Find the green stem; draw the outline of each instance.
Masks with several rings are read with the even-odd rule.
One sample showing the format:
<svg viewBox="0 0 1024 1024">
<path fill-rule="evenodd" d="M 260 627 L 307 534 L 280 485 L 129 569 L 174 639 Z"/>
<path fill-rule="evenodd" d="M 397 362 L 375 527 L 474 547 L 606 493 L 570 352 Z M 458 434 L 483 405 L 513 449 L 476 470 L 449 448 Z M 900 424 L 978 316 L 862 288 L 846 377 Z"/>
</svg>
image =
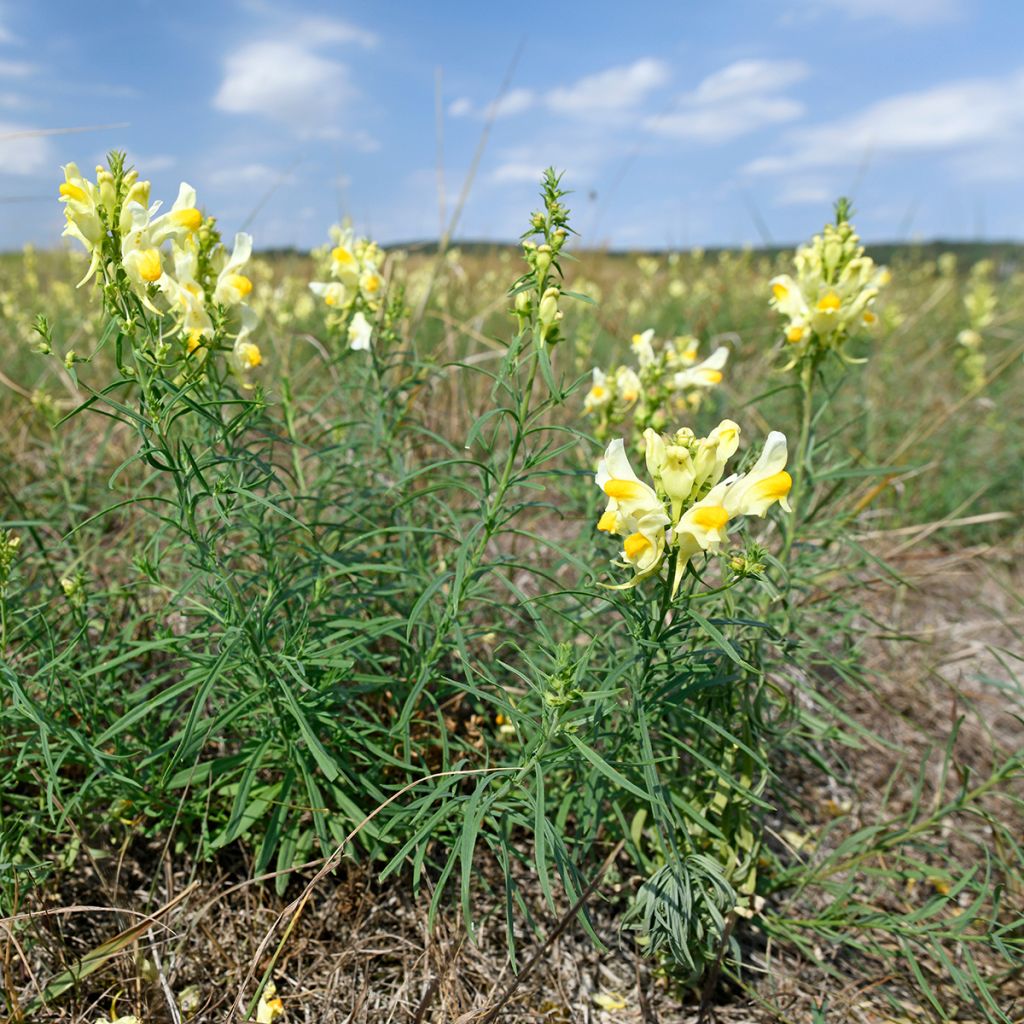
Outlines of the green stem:
<svg viewBox="0 0 1024 1024">
<path fill-rule="evenodd" d="M 780 561 L 788 562 L 797 532 L 802 498 L 809 474 L 808 460 L 810 451 L 814 408 L 813 404 L 816 361 L 809 357 L 804 360 L 800 375 L 800 428 L 792 488 L 790 496 L 791 513 L 789 513 L 785 540 Z"/>
</svg>

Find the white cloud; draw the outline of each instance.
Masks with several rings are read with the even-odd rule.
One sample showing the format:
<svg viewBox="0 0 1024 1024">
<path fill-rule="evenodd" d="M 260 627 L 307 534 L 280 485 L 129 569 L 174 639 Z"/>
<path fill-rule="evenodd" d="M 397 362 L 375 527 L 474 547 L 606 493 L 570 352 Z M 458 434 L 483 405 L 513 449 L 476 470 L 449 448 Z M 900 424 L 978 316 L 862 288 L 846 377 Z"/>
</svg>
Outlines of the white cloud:
<svg viewBox="0 0 1024 1024">
<path fill-rule="evenodd" d="M 33 129 L 24 125 L 0 122 L 0 173 L 16 175 L 29 175 L 43 172 L 51 174 L 57 162 L 50 137 L 33 133 Z"/>
<path fill-rule="evenodd" d="M 535 105 L 537 97 L 531 89 L 517 88 L 509 91 L 479 111 L 474 106 L 471 100 L 465 97 L 457 99 L 451 103 L 448 109 L 449 116 L 456 117 L 475 116 L 485 120 L 504 118 L 524 112 Z"/>
<path fill-rule="evenodd" d="M 748 164 L 745 170 L 753 175 L 787 173 L 804 168 L 855 165 L 869 158 L 930 152 L 977 153 L 987 148 L 1024 145 L 1024 69 L 1008 76 L 960 80 L 878 101 L 860 112 L 831 123 L 794 130 L 787 137 L 784 155 L 762 157 Z"/>
<path fill-rule="evenodd" d="M 497 184 L 520 184 L 524 183 L 539 184 L 544 170 L 543 164 L 517 160 L 509 160 L 499 165 L 490 175 L 490 180 Z"/>
<path fill-rule="evenodd" d="M 36 65 L 23 61 L 15 61 L 0 59 L 0 76 L 5 77 L 25 77 L 34 73 L 37 69 Z"/>
<path fill-rule="evenodd" d="M 289 184 L 295 182 L 295 177 L 285 169 L 275 168 L 259 162 L 255 162 L 237 166 L 227 166 L 221 167 L 209 174 L 206 179 L 209 185 L 214 187 L 259 186 L 268 186 L 272 184 Z"/>
<path fill-rule="evenodd" d="M 522 113 L 541 105 L 555 113 L 583 120 L 603 118 L 633 110 L 643 102 L 651 92 L 667 83 L 672 75 L 666 63 L 652 58 L 642 58 L 629 65 L 614 67 L 580 78 L 573 84 L 555 88 L 541 95 L 528 88 L 514 88 L 486 106 L 478 107 L 467 97 L 459 97 L 449 105 L 448 115 L 455 118 L 472 116 L 482 119 L 498 119 Z"/>
<path fill-rule="evenodd" d="M 582 78 L 570 86 L 555 89 L 546 94 L 545 101 L 548 107 L 557 113 L 580 117 L 602 116 L 631 110 L 640 105 L 652 91 L 665 85 L 671 78 L 670 68 L 664 62 L 653 58 L 642 58 L 629 65 L 614 67 Z"/>
<path fill-rule="evenodd" d="M 295 41 L 267 41 L 245 44 L 225 60 L 225 78 L 213 101 L 216 109 L 232 113 L 253 113 L 319 133 L 337 114 L 342 104 L 356 95 L 347 67 L 339 62 L 317 55 Z"/>
<path fill-rule="evenodd" d="M 785 20 L 791 23 L 809 15 L 828 15 L 839 12 L 851 18 L 859 20 L 878 18 L 892 21 L 905 25 L 922 25 L 960 20 L 966 13 L 966 5 L 963 0 L 804 0 L 800 7 L 789 11 Z"/>
<path fill-rule="evenodd" d="M 810 69 L 800 60 L 742 60 L 729 65 L 703 79 L 693 91 L 680 97 L 674 110 L 645 118 L 643 124 L 650 132 L 673 138 L 719 143 L 744 135 L 763 127 L 795 120 L 805 112 L 803 103 L 781 94 L 783 90 L 807 77 Z"/>
<path fill-rule="evenodd" d="M 223 80 L 213 100 L 214 108 L 228 113 L 257 115 L 286 125 L 300 136 L 328 138 L 349 136 L 342 123 L 346 109 L 358 95 L 348 65 L 317 51 L 326 46 L 351 43 L 367 48 L 374 46 L 377 37 L 345 22 L 329 18 L 308 18 L 300 21 L 274 37 L 252 40 L 243 44 L 225 58 Z M 356 144 L 365 150 L 377 145 L 366 133 L 357 133 Z"/>
<path fill-rule="evenodd" d="M 802 60 L 784 60 L 748 59 L 735 62 L 706 77 L 701 81 L 692 95 L 693 102 L 710 104 L 765 93 L 779 91 L 808 78 L 809 68 Z"/>
<path fill-rule="evenodd" d="M 832 191 L 822 183 L 811 181 L 797 180 L 785 183 L 775 199 L 775 205 L 780 206 L 809 205 L 817 205 L 826 204 L 835 197 Z"/>
<path fill-rule="evenodd" d="M 353 43 L 367 49 L 375 48 L 378 41 L 375 34 L 344 21 L 327 17 L 309 17 L 299 21 L 290 32 L 291 37 L 304 44 L 313 47 L 331 44 L 346 44 Z"/>
</svg>

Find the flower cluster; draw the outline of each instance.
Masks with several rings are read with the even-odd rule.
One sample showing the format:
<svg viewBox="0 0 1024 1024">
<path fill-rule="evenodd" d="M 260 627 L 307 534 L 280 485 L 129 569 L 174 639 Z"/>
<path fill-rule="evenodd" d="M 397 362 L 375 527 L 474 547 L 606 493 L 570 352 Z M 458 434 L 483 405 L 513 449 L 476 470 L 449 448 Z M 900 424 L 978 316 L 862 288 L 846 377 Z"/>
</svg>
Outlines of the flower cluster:
<svg viewBox="0 0 1024 1024">
<path fill-rule="evenodd" d="M 350 347 L 354 350 L 370 350 L 374 327 L 379 314 L 384 296 L 384 280 L 382 269 L 385 253 L 375 242 L 365 238 L 356 238 L 350 226 L 335 226 L 330 229 L 333 244 L 313 254 L 318 259 L 320 272 L 327 280 L 310 282 L 309 288 L 330 310 L 328 323 L 344 329 Z"/>
<path fill-rule="evenodd" d="M 116 311 L 126 322 L 132 320 L 133 310 L 121 300 L 132 294 L 146 311 L 160 317 L 168 313 L 176 319 L 173 333 L 180 337 L 185 354 L 201 362 L 226 334 L 229 315 L 234 314 L 238 322 L 231 351 L 233 368 L 242 373 L 261 364 L 261 351 L 250 339 L 258 319 L 246 301 L 253 289 L 252 281 L 243 272 L 252 252 L 252 237 L 244 232 L 236 235 L 231 253 L 221 243 L 212 218 L 205 218 L 197 206 L 196 191 L 184 182 L 170 210 L 160 215 L 161 202 L 150 203 L 150 182 L 139 180 L 136 170 L 124 168 L 123 154 L 111 154 L 108 168 L 97 167 L 95 183 L 82 175 L 74 162 L 65 166 L 59 199 L 65 206 L 66 227 L 63 234 L 81 241 L 92 258 L 83 284 L 99 272 L 108 288 L 105 293 Z"/>
<path fill-rule="evenodd" d="M 706 359 L 698 362 L 699 340 L 689 334 L 656 345 L 653 328 L 633 336 L 632 348 L 637 360 L 636 367 L 623 364 L 608 372 L 594 367 L 592 385 L 584 400 L 584 411 L 597 419 L 595 433 L 600 440 L 608 439 L 613 427 L 621 423 L 635 406 L 634 421 L 638 434 L 648 428 L 663 429 L 667 423 L 667 410 L 671 409 L 680 414 L 692 413 L 698 409 L 706 393 L 722 381 L 724 368 L 729 358 L 729 350 L 721 345 Z"/>
<path fill-rule="evenodd" d="M 972 266 L 969 276 L 967 293 L 964 297 L 964 304 L 970 325 L 957 334 L 957 353 L 958 361 L 969 385 L 975 388 L 983 386 L 985 381 L 986 356 L 983 350 L 983 333 L 993 322 L 997 302 L 995 289 L 992 280 L 994 265 L 991 260 L 981 260 Z"/>
<path fill-rule="evenodd" d="M 620 564 L 635 572 L 627 587 L 658 572 L 670 555 L 675 561 L 672 589 L 674 594 L 691 559 L 702 552 L 716 553 L 727 539 L 730 521 L 741 515 L 763 516 L 776 501 L 789 512 L 787 498 L 793 482 L 785 468 L 788 456 L 786 438 L 781 432 L 771 432 L 757 461 L 748 472 L 724 477 L 726 465 L 738 448 L 740 428 L 732 420 L 724 420 L 707 437 L 698 438 L 686 427 L 667 437 L 649 428 L 645 431 L 646 463 L 653 485 L 641 481 L 632 468 L 622 439 L 612 440 L 598 466 L 595 481 L 609 500 L 596 528 L 623 538 Z"/>
<path fill-rule="evenodd" d="M 793 365 L 805 356 L 816 358 L 825 351 L 833 350 L 846 359 L 843 346 L 850 335 L 861 329 L 876 326 L 878 318 L 872 307 L 880 291 L 890 280 L 889 271 L 865 255 L 858 236 L 847 218 L 848 207 L 842 199 L 838 205 L 836 223 L 829 225 L 807 245 L 799 247 L 794 258 L 795 276 L 784 274 L 771 279 L 771 306 L 787 319 L 784 329 L 785 343 L 794 352 Z"/>
</svg>

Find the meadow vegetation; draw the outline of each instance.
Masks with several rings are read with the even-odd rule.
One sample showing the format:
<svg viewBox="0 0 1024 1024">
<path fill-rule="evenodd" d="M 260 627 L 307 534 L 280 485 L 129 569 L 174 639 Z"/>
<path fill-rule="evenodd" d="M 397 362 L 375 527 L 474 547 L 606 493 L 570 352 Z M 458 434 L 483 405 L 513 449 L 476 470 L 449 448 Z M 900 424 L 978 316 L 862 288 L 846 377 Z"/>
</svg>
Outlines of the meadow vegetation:
<svg viewBox="0 0 1024 1024">
<path fill-rule="evenodd" d="M 1008 601 L 1003 637 L 957 685 L 924 668 L 902 694 L 944 713 L 918 729 L 913 709 L 891 721 L 893 662 L 879 659 L 880 644 L 914 646 L 877 595 L 916 591 L 904 554 L 1017 553 L 1024 491 L 1024 269 L 1012 251 L 995 259 L 895 250 L 884 267 L 863 250 L 844 199 L 820 234 L 794 252 L 597 254 L 572 233 L 571 195 L 551 171 L 517 249 L 386 250 L 340 225 L 311 256 L 258 257 L 247 233 L 227 240 L 187 184 L 165 214 L 118 153 L 91 179 L 69 164 L 59 190 L 76 250 L 0 258 L 0 730 L 0 939 L 4 1014 L 12 1021 L 104 1013 L 120 987 L 119 1012 L 145 1019 L 363 1019 L 290 992 L 283 968 L 323 888 L 352 871 L 407 893 L 427 923 L 472 946 L 499 929 L 503 956 L 524 977 L 566 929 L 628 952 L 665 1005 L 759 1007 L 764 1019 L 846 1020 L 829 1009 L 855 989 L 869 1020 L 1020 1020 L 1024 953 L 1020 620 L 1012 566 L 992 569 Z M 201 916 L 185 885 L 218 873 L 276 898 L 279 911 L 235 961 L 198 969 L 157 922 Z M 65 941 L 84 877 L 109 904 L 155 917 L 107 919 L 104 943 Z M 543 1005 L 513 982 L 481 999 L 478 1019 L 578 1019 L 556 998 Z M 820 979 L 794 1019 L 768 985 L 780 968 Z M 608 1019 L 637 1008 L 618 992 L 594 997 Z M 117 888 L 125 863 L 136 873 L 130 896 Z"/>
</svg>

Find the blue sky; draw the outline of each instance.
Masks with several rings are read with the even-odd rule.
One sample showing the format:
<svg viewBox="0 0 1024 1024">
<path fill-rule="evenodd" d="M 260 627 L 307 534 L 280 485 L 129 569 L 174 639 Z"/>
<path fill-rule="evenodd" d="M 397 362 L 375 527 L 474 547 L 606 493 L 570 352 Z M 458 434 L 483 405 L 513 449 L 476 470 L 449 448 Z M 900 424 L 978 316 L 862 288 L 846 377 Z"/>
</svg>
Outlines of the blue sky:
<svg viewBox="0 0 1024 1024">
<path fill-rule="evenodd" d="M 794 243 L 820 227 L 836 194 L 852 192 L 865 239 L 1024 238 L 1024 4 L 999 0 L 650 0 L 642 5 L 598 2 L 549 4 L 444 2 L 335 3 L 289 0 L 70 3 L 59 0 L 0 0 L 0 249 L 57 242 L 63 221 L 55 198 L 60 165 L 72 159 L 90 169 L 109 148 L 124 148 L 167 203 L 183 179 L 198 187 L 201 203 L 229 233 L 247 222 L 259 245 L 316 246 L 342 213 L 385 242 L 437 236 L 440 195 L 450 218 L 489 117 L 491 128 L 456 236 L 511 239 L 525 226 L 540 169 L 549 163 L 565 170 L 583 243 L 628 247 Z M 91 129 L 74 134 L 38 134 L 68 127 Z M 438 181 L 440 139 L 445 185 Z"/>
</svg>

